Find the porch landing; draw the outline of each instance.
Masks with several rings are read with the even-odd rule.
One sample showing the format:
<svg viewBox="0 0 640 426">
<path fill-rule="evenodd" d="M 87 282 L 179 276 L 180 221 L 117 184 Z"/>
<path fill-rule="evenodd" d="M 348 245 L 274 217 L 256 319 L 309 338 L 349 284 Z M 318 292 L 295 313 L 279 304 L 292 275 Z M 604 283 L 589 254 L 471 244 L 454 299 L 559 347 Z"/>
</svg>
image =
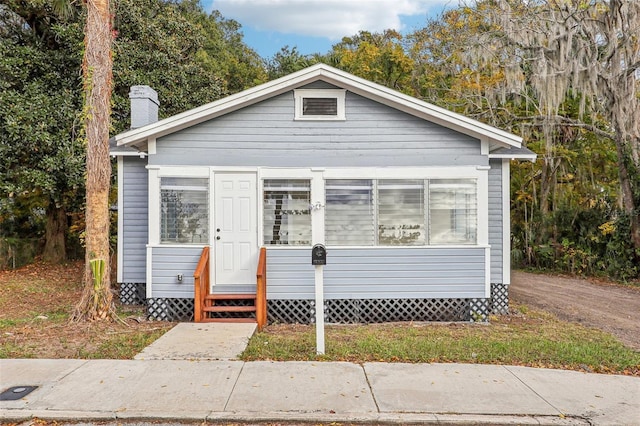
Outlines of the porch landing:
<svg viewBox="0 0 640 426">
<path fill-rule="evenodd" d="M 250 338 L 256 330 L 257 324 L 253 323 L 180 323 L 134 357 L 137 360 L 234 360 L 243 352 Z"/>
</svg>

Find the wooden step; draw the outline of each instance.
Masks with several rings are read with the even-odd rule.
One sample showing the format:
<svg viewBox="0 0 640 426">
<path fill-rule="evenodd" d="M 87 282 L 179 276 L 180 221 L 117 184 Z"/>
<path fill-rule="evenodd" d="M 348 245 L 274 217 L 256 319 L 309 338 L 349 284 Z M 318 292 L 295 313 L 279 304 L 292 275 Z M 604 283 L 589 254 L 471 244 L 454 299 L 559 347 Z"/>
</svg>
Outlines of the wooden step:
<svg viewBox="0 0 640 426">
<path fill-rule="evenodd" d="M 221 294 L 223 293 L 217 294 L 209 294 L 205 296 L 205 300 L 256 300 L 256 293 L 249 293 L 233 294 L 229 293 Z"/>
<path fill-rule="evenodd" d="M 208 306 L 203 308 L 203 312 L 255 312 L 257 308 L 253 305 L 247 306 L 220 306 L 216 305 L 214 306 Z"/>
<path fill-rule="evenodd" d="M 255 318 L 205 318 L 200 322 L 217 323 L 255 323 L 257 322 Z"/>
</svg>

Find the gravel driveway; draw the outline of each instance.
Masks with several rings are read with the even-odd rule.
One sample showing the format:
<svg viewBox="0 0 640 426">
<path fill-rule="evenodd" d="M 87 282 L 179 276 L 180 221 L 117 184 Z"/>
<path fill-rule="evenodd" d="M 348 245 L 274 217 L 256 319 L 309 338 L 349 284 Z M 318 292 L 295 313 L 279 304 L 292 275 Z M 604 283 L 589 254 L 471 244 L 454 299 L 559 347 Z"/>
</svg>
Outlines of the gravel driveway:
<svg viewBox="0 0 640 426">
<path fill-rule="evenodd" d="M 515 301 L 538 307 L 555 314 L 565 320 L 577 322 L 606 331 L 616 336 L 625 344 L 640 351 L 640 288 L 631 288 L 610 284 L 595 283 L 584 279 L 551 275 L 535 274 L 518 271 L 513 271 L 509 295 Z"/>
</svg>

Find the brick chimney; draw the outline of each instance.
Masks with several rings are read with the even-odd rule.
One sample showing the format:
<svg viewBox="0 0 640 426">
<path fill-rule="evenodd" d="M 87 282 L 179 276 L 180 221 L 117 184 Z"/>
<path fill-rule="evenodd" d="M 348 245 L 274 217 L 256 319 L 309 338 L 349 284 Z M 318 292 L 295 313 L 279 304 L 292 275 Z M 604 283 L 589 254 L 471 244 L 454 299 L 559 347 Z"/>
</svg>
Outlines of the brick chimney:
<svg viewBox="0 0 640 426">
<path fill-rule="evenodd" d="M 159 104 L 157 92 L 150 87 L 145 85 L 131 86 L 129 96 L 131 104 L 131 127 L 132 129 L 141 127 L 158 121 L 158 110 Z"/>
</svg>

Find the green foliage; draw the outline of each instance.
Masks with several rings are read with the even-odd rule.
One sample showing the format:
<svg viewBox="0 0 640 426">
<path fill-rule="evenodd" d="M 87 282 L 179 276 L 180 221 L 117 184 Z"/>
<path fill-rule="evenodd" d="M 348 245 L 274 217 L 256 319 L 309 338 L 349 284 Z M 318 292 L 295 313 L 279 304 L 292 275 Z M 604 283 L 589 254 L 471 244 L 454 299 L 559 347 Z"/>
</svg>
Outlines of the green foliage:
<svg viewBox="0 0 640 426">
<path fill-rule="evenodd" d="M 61 208 L 79 209 L 78 194 L 83 191 L 84 147 L 75 137 L 77 112 L 80 107 L 79 87 L 80 83 L 79 69 L 81 58 L 78 46 L 82 39 L 82 26 L 77 22 L 67 20 L 46 7 L 41 7 L 39 16 L 31 10 L 39 6 L 34 2 L 21 2 L 12 10 L 4 8 L 0 11 L 0 156 L 3 160 L 0 167 L 0 236 L 28 238 L 42 237 L 46 214 Z M 24 25 L 25 16 L 32 26 Z"/>
<path fill-rule="evenodd" d="M 114 23 L 114 88 L 112 97 L 114 134 L 129 129 L 129 90 L 132 85 L 149 85 L 158 91 L 161 106 L 160 113 L 163 118 L 218 99 L 222 93 L 219 77 L 213 73 L 197 58 L 205 42 L 205 33 L 199 24 L 188 19 L 182 13 L 178 4 L 156 0 L 123 0 L 118 3 Z"/>
<path fill-rule="evenodd" d="M 289 46 L 285 46 L 271 58 L 266 61 L 267 74 L 270 81 L 271 80 L 282 77 L 312 65 L 319 62 L 318 58 L 311 55 L 302 55 L 296 47 L 290 48 Z"/>
<path fill-rule="evenodd" d="M 85 145 L 78 135 L 82 104 L 81 70 L 84 18 L 81 3 L 67 2 L 64 8 L 55 8 L 47 2 L 37 0 L 19 1 L 11 0 L 0 6 L 0 156 L 3 160 L 0 164 L 0 237 L 23 238 L 44 238 L 48 217 L 59 217 L 53 213 L 62 210 L 72 225 L 68 237 L 75 243 L 67 246 L 76 248 L 84 227 L 82 209 L 84 197 Z M 112 100 L 112 135 L 129 128 L 129 90 L 131 85 L 148 84 L 159 92 L 161 116 L 169 116 L 215 100 L 226 94 L 263 82 L 267 78 L 257 54 L 243 43 L 239 25 L 217 14 L 207 15 L 196 0 L 177 2 L 161 0 L 120 0 L 114 14 L 114 84 Z"/>
<path fill-rule="evenodd" d="M 327 56 L 325 61 L 337 67 L 353 74 L 399 91 L 410 92 L 410 80 L 414 66 L 414 62 L 407 54 L 403 45 L 403 36 L 396 31 L 392 30 L 387 30 L 381 33 L 373 33 L 362 31 L 351 37 L 344 37 L 341 42 L 333 46 L 332 50 Z"/>
<path fill-rule="evenodd" d="M 558 168 L 549 198 L 549 211 L 545 216 L 540 209 L 540 190 L 542 175 L 540 171 L 541 159 L 534 165 L 526 163 L 512 164 L 511 192 L 512 196 L 512 260 L 515 266 L 568 272 L 572 274 L 609 277 L 621 281 L 635 280 L 640 276 L 640 269 L 635 259 L 633 246 L 629 238 L 630 232 L 630 216 L 619 207 L 619 185 L 617 175 L 615 149 L 611 140 L 599 138 L 588 132 L 584 132 L 570 142 L 554 147 L 553 154 Z M 529 145 L 535 150 L 543 152 L 544 148 L 541 142 Z"/>
</svg>

